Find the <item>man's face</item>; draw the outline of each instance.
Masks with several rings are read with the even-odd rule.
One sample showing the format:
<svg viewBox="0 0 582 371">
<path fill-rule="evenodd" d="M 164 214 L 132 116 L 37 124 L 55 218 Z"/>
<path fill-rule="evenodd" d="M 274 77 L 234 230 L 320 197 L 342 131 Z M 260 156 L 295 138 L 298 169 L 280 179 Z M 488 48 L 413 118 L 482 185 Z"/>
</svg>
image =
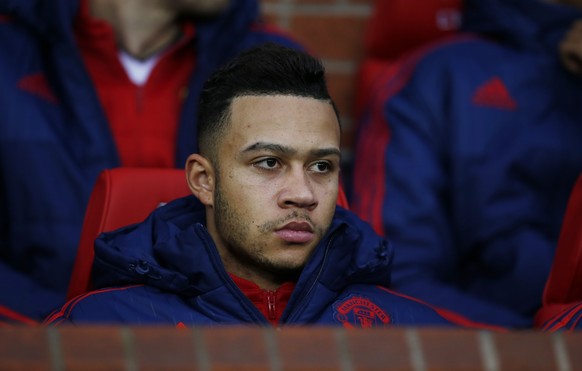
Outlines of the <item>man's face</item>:
<svg viewBox="0 0 582 371">
<path fill-rule="evenodd" d="M 216 243 L 226 268 L 229 272 L 254 281 L 261 286 L 269 286 L 264 280 L 272 282 L 280 277 L 299 272 L 316 246 L 326 232 L 332 220 L 337 199 L 340 159 L 340 129 L 331 104 L 316 99 L 291 96 L 245 96 L 234 99 L 231 108 L 231 123 L 218 148 L 214 205 L 208 211 L 210 215 L 208 228 Z"/>
</svg>

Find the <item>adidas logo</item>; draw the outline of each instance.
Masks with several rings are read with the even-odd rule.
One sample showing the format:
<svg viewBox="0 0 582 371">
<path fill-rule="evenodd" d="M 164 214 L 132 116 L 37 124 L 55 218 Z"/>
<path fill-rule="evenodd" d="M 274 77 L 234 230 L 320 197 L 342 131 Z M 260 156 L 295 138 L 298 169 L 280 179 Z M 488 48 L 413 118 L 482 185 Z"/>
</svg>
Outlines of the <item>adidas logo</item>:
<svg viewBox="0 0 582 371">
<path fill-rule="evenodd" d="M 511 95 L 502 80 L 498 77 L 493 77 L 478 88 L 475 92 L 472 98 L 472 101 L 474 105 L 513 111 L 517 109 L 517 103 Z"/>
</svg>

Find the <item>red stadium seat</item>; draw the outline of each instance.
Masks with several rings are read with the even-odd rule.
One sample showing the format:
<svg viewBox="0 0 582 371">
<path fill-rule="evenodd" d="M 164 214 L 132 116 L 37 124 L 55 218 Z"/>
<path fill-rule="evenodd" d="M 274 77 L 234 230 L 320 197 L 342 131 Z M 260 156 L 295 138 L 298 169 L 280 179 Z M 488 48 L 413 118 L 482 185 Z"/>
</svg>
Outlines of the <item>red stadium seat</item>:
<svg viewBox="0 0 582 371">
<path fill-rule="evenodd" d="M 564 217 L 552 267 L 546 285 L 542 299 L 542 307 L 535 316 L 535 327 L 542 328 L 546 322 L 572 306 L 576 302 L 582 302 L 582 175 L 580 175 L 571 193 Z"/>
<path fill-rule="evenodd" d="M 94 255 L 93 243 L 95 239 L 100 233 L 114 230 L 124 226 L 142 221 L 157 207 L 161 204 L 186 195 L 190 194 L 183 169 L 117 168 L 103 171 L 97 179 L 86 210 L 80 241 L 67 295 L 67 300 L 87 291 L 91 285 L 89 281 Z"/>
</svg>

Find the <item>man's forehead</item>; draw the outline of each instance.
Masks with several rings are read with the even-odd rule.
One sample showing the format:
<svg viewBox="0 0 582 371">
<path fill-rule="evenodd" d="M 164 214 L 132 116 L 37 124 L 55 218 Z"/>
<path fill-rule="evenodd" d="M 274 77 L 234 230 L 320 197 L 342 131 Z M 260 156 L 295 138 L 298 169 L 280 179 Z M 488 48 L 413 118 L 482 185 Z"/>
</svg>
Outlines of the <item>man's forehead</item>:
<svg viewBox="0 0 582 371">
<path fill-rule="evenodd" d="M 289 95 L 247 95 L 234 98 L 230 108 L 230 123 L 246 125 L 245 129 L 251 126 L 266 125 L 268 129 L 280 129 L 284 131 L 305 130 L 321 131 L 330 134 L 339 133 L 339 123 L 332 104 L 328 101 L 308 97 Z"/>
<path fill-rule="evenodd" d="M 339 125 L 332 106 L 327 101 L 304 97 L 280 95 L 266 95 L 264 96 L 244 96 L 236 98 L 232 103 L 229 129 L 225 136 L 226 142 L 235 147 L 237 152 L 247 152 L 251 149 L 256 152 L 258 150 L 285 153 L 313 154 L 324 149 L 328 151 L 331 147 L 339 152 L 340 140 Z"/>
</svg>

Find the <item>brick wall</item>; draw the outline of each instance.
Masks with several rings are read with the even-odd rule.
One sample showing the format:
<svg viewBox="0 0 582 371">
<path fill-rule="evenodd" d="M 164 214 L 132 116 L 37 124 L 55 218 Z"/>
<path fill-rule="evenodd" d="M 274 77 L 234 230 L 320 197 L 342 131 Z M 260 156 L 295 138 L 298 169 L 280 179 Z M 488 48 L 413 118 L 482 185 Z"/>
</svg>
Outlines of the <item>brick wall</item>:
<svg viewBox="0 0 582 371">
<path fill-rule="evenodd" d="M 355 77 L 360 60 L 363 52 L 362 39 L 367 21 L 372 12 L 373 0 L 261 0 L 263 13 L 266 19 L 280 27 L 304 45 L 315 55 L 322 59 L 328 72 L 328 81 L 331 93 L 342 115 L 342 122 L 344 131 L 343 144 L 345 157 L 348 162 L 353 144 L 353 120 Z"/>
<path fill-rule="evenodd" d="M 280 329 L 251 327 L 192 328 L 177 329 L 166 327 L 94 327 L 33 328 L 29 327 L 0 327 L 0 370 L 126 370 L 130 371 L 145 370 L 337 370 L 345 371 L 356 370 L 469 370 L 499 371 L 504 370 L 553 370 L 566 371 L 582 369 L 582 332 L 549 334 L 532 331 L 496 333 L 455 329 L 413 328 L 360 329 L 354 330 L 321 327 Z"/>
</svg>

